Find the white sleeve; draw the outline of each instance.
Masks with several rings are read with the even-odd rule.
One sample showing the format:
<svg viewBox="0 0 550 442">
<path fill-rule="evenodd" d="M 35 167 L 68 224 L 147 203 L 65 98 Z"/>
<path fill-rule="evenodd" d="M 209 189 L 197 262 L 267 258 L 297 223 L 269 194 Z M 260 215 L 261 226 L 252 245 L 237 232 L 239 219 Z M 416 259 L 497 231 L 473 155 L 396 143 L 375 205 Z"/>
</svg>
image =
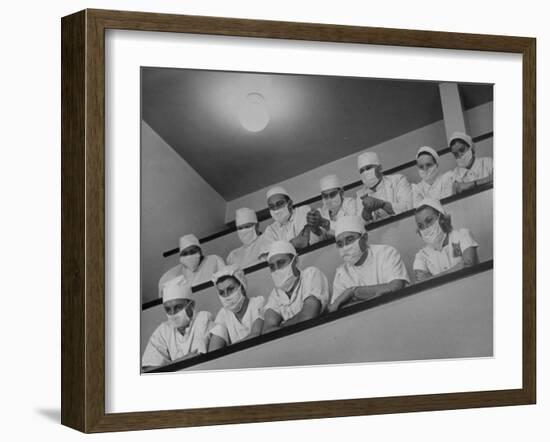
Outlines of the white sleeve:
<svg viewBox="0 0 550 442">
<path fill-rule="evenodd" d="M 280 315 L 280 309 L 278 303 L 276 299 L 275 291 L 273 290 L 271 293 L 263 310 L 264 314 L 270 309 Z"/>
<path fill-rule="evenodd" d="M 157 327 L 151 336 L 142 357 L 142 366 L 147 367 L 154 367 L 163 365 L 169 363 L 171 359 L 168 351 L 168 347 L 165 340 L 162 336 L 161 330 L 162 324 L 158 327 Z"/>
<path fill-rule="evenodd" d="M 223 259 L 217 255 L 213 255 L 216 261 L 216 272 L 225 267 L 225 264 Z"/>
<path fill-rule="evenodd" d="M 406 268 L 404 263 L 399 252 L 393 247 L 389 246 L 386 251 L 384 258 L 384 283 L 388 283 L 395 280 L 404 280 L 410 282 Z"/>
<path fill-rule="evenodd" d="M 331 303 L 334 303 L 339 296 L 348 288 L 344 283 L 342 276 L 342 272 L 340 266 L 336 271 L 335 277 L 334 277 L 332 294 Z"/>
<path fill-rule="evenodd" d="M 459 230 L 460 246 L 462 252 L 471 247 L 478 247 L 479 245 L 474 239 L 471 234 L 470 232 L 467 228 L 463 228 Z"/>
<path fill-rule="evenodd" d="M 428 267 L 427 269 L 426 261 L 421 249 L 420 251 L 416 253 L 415 258 L 413 264 L 413 270 L 417 270 L 425 272 L 429 272 Z"/>
<path fill-rule="evenodd" d="M 397 184 L 397 188 L 395 192 L 396 197 L 396 201 L 392 203 L 392 207 L 395 213 L 396 214 L 412 209 L 412 196 L 411 187 L 405 176 L 400 175 Z"/>
<path fill-rule="evenodd" d="M 310 267 L 304 270 L 303 280 L 304 300 L 308 297 L 313 296 L 321 302 L 322 310 L 327 306 L 329 298 L 329 290 L 327 278 L 320 270 L 314 267 Z"/>
</svg>

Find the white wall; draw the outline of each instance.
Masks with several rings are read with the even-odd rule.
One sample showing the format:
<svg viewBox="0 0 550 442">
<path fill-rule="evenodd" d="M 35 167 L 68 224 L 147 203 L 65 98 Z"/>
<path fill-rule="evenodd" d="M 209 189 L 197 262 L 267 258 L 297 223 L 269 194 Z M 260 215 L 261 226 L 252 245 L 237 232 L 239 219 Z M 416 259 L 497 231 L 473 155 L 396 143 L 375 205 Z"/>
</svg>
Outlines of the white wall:
<svg viewBox="0 0 550 442">
<path fill-rule="evenodd" d="M 178 154 L 145 122 L 142 122 L 142 155 L 141 172 L 142 176 L 141 241 L 142 300 L 145 301 L 156 298 L 158 293 L 158 281 L 163 272 L 177 263 L 177 257 L 163 258 L 162 253 L 177 246 L 179 237 L 188 233 L 193 233 L 199 237 L 224 228 L 225 200 Z"/>
<path fill-rule="evenodd" d="M 446 6 L 435 0 L 376 2 L 339 1 L 331 2 L 284 0 L 265 2 L 246 0 L 188 0 L 184 2 L 133 0 L 54 0 L 47 2 L 22 0 L 4 3 L 1 32 L 3 63 L 6 68 L 0 71 L 2 98 L 1 116 L 6 128 L 3 135 L 0 181 L 4 211 L 0 221 L 3 242 L 0 254 L 3 282 L 2 286 L 4 315 L 0 327 L 3 337 L 3 364 L 0 385 L 3 396 L 0 407 L 3 417 L 0 436 L 3 440 L 44 439 L 59 441 L 140 441 L 184 439 L 190 441 L 256 441 L 267 442 L 307 439 L 316 441 L 355 440 L 359 434 L 371 439 L 450 442 L 493 440 L 500 442 L 527 440 L 534 442 L 548 440 L 548 418 L 550 412 L 550 328 L 547 313 L 550 309 L 550 273 L 550 241 L 550 200 L 543 189 L 550 189 L 550 174 L 545 173 L 550 165 L 550 132 L 545 122 L 550 120 L 550 48 L 547 4 L 541 1 L 523 0 L 520 6 L 497 1 L 464 0 L 458 5 Z M 84 435 L 59 425 L 60 389 L 60 119 L 60 17 L 86 7 L 313 22 L 445 31 L 536 36 L 538 49 L 537 61 L 538 143 L 538 313 L 538 402 L 536 406 L 508 407 L 309 420 L 92 435 Z M 31 294 L 32 306 L 23 320 L 20 292 L 21 282 L 29 280 L 30 274 L 40 283 L 40 289 Z M 182 375 L 177 381 L 182 388 L 194 375 Z M 31 251 L 43 251 L 42 259 Z"/>
<path fill-rule="evenodd" d="M 389 169 L 414 159 L 418 148 L 425 145 L 431 146 L 438 150 L 447 146 L 444 122 L 441 120 L 431 124 L 402 135 L 369 148 L 369 150 L 378 153 L 384 169 Z M 357 154 L 352 154 L 279 183 L 273 183 L 272 185 L 283 185 L 292 196 L 295 203 L 319 195 L 319 180 L 324 176 L 330 174 L 337 174 L 344 185 L 351 183 L 360 179 L 357 169 Z M 488 103 L 465 112 L 465 119 L 470 128 L 470 134 L 474 137 L 493 130 L 492 111 L 492 103 Z M 257 210 L 264 209 L 266 205 L 265 193 L 270 186 L 228 202 L 227 206 L 226 221 L 234 220 L 236 208 L 247 207 Z M 402 172 L 413 182 L 419 181 L 417 172 L 413 169 L 407 172 Z M 442 164 L 442 168 L 453 166 L 452 162 L 448 164 Z M 283 158 L 278 167 L 284 167 Z"/>
</svg>

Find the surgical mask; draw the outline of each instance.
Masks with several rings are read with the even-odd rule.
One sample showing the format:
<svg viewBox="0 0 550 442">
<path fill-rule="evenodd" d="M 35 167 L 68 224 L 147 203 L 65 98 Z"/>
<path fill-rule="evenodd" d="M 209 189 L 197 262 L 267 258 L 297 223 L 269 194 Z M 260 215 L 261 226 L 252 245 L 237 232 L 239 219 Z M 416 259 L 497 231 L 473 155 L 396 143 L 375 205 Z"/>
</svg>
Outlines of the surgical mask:
<svg viewBox="0 0 550 442">
<path fill-rule="evenodd" d="M 340 255 L 345 262 L 350 264 L 354 264 L 358 262 L 364 253 L 361 249 L 359 241 L 360 237 L 355 240 L 355 241 L 340 248 L 337 249 Z"/>
<path fill-rule="evenodd" d="M 177 313 L 173 315 L 166 315 L 168 316 L 168 320 L 171 326 L 176 329 L 182 328 L 188 326 L 191 320 L 191 319 L 187 312 L 187 307 L 181 310 Z"/>
<path fill-rule="evenodd" d="M 333 214 L 338 211 L 342 203 L 342 198 L 340 194 L 338 194 L 333 198 L 332 198 L 324 200 L 324 203 L 327 209 Z"/>
<path fill-rule="evenodd" d="M 461 157 L 457 158 L 457 165 L 464 168 L 468 167 L 472 159 L 473 155 L 472 149 L 470 147 Z"/>
<path fill-rule="evenodd" d="M 277 222 L 281 224 L 283 224 L 287 222 L 290 217 L 290 212 L 288 208 L 288 205 L 286 205 L 281 208 L 276 210 L 270 210 L 271 217 Z"/>
<path fill-rule="evenodd" d="M 432 224 L 424 229 L 420 230 L 420 234 L 422 238 L 426 243 L 439 250 L 442 246 L 443 242 L 445 238 L 445 233 L 442 229 L 438 217 Z"/>
<path fill-rule="evenodd" d="M 201 257 L 200 253 L 195 253 L 195 254 L 183 256 L 180 256 L 180 263 L 184 265 L 186 268 L 192 272 L 195 272 L 199 265 L 201 258 Z"/>
<path fill-rule="evenodd" d="M 371 188 L 375 186 L 379 181 L 379 179 L 376 174 L 376 167 L 371 167 L 373 168 L 368 169 L 360 174 L 362 181 L 367 188 Z"/>
<path fill-rule="evenodd" d="M 257 237 L 256 226 L 252 226 L 250 227 L 237 230 L 238 236 L 241 241 L 244 245 L 248 245 L 252 243 Z"/>
<path fill-rule="evenodd" d="M 283 290 L 286 292 L 288 292 L 298 277 L 293 273 L 293 262 L 295 258 L 293 259 L 288 265 L 281 269 L 272 272 L 271 275 L 274 282 L 275 287 Z"/>
<path fill-rule="evenodd" d="M 241 308 L 245 299 L 244 295 L 242 292 L 242 288 L 239 287 L 235 292 L 225 297 L 219 297 L 223 307 L 233 312 L 238 312 Z"/>
<path fill-rule="evenodd" d="M 424 181 L 431 184 L 434 180 L 437 174 L 438 166 L 434 165 L 426 170 L 419 169 L 418 173 L 419 173 L 420 178 Z"/>
</svg>

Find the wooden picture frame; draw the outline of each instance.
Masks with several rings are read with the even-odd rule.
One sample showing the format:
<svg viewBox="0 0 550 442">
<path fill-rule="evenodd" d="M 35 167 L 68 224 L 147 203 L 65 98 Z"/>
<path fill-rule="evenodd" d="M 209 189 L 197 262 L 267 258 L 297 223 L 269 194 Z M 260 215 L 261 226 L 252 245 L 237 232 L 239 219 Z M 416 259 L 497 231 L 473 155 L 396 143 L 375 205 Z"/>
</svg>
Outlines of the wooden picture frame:
<svg viewBox="0 0 550 442">
<path fill-rule="evenodd" d="M 301 23 L 100 10 L 84 10 L 62 19 L 62 399 L 61 420 L 63 424 L 84 432 L 100 432 L 346 416 L 527 404 L 536 403 L 536 226 L 536 42 L 533 38 Z M 105 29 L 152 31 L 315 41 L 516 53 L 522 55 L 523 73 L 523 251 L 523 386 L 519 389 L 307 402 L 109 414 L 105 412 L 105 131 Z"/>
</svg>

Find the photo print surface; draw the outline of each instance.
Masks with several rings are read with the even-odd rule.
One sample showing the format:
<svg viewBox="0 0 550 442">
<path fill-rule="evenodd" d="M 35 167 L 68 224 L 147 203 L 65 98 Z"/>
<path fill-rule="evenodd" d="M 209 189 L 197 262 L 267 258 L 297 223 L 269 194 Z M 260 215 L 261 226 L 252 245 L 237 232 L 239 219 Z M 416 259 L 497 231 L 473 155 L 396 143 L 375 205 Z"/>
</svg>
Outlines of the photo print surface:
<svg viewBox="0 0 550 442">
<path fill-rule="evenodd" d="M 493 84 L 468 83 L 141 67 L 141 238 L 141 302 L 140 366 L 143 373 L 259 368 L 439 359 L 492 357 L 493 353 Z"/>
</svg>

